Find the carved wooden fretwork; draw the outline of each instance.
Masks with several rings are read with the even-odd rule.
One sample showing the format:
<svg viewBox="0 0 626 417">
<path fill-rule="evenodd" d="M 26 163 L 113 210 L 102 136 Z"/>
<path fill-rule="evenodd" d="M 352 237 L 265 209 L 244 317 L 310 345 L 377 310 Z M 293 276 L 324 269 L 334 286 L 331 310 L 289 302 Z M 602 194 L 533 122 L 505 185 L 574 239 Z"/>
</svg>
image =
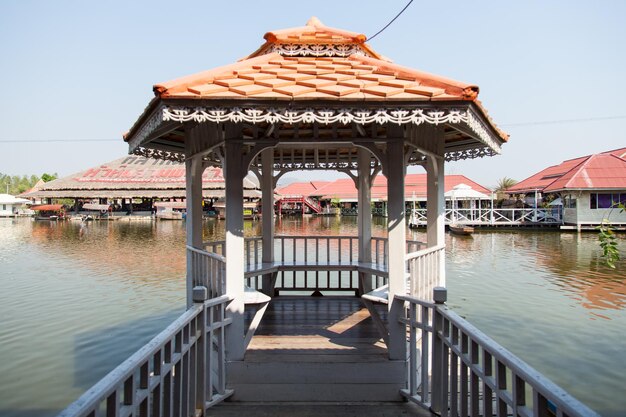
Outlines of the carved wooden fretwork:
<svg viewBox="0 0 626 417">
<path fill-rule="evenodd" d="M 500 150 L 500 142 L 495 134 L 490 133 L 481 120 L 476 116 L 471 108 L 466 110 L 444 109 L 431 110 L 427 109 L 381 109 L 373 110 L 349 108 L 339 109 L 286 109 L 264 108 L 208 108 L 164 107 L 162 121 L 189 122 L 207 122 L 222 123 L 226 122 L 258 124 L 263 123 L 284 123 L 292 125 L 302 123 L 318 123 L 323 125 L 340 124 L 346 125 L 350 124 L 367 125 L 375 123 L 401 125 L 408 124 L 417 125 L 426 124 L 437 125 L 448 124 L 452 125 L 461 124 L 467 126 L 484 145 L 492 150 L 492 154 L 498 154 Z"/>
<path fill-rule="evenodd" d="M 267 51 L 267 53 L 277 53 L 284 56 L 313 56 L 318 57 L 322 56 L 335 57 L 347 57 L 354 54 L 361 55 L 369 55 L 357 44 L 302 44 L 280 43 L 273 45 Z"/>
</svg>

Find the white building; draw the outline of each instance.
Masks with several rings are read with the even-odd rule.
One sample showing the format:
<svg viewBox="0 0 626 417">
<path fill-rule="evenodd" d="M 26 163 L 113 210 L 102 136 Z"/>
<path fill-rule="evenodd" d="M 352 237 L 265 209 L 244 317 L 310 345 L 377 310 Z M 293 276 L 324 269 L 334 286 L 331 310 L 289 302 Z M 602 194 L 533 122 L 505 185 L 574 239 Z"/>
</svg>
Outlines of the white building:
<svg viewBox="0 0 626 417">
<path fill-rule="evenodd" d="M 9 194 L 0 194 L 0 217 L 14 217 L 22 212 L 25 204 L 30 202 L 29 200 L 15 197 Z"/>
</svg>

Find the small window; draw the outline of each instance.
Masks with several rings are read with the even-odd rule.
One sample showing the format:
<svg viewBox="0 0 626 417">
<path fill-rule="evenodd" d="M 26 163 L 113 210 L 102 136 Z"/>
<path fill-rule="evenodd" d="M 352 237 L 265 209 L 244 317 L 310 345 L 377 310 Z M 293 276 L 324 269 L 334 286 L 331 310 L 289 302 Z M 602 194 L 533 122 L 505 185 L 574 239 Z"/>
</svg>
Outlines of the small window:
<svg viewBox="0 0 626 417">
<path fill-rule="evenodd" d="M 7 210 L 6 205 L 7 204 L 3 204 L 3 211 L 6 211 Z"/>
<path fill-rule="evenodd" d="M 626 198 L 626 194 L 610 193 L 597 193 L 599 194 L 592 193 L 590 196 L 590 209 L 609 209 L 615 207 L 620 201 L 623 202 Z"/>
</svg>

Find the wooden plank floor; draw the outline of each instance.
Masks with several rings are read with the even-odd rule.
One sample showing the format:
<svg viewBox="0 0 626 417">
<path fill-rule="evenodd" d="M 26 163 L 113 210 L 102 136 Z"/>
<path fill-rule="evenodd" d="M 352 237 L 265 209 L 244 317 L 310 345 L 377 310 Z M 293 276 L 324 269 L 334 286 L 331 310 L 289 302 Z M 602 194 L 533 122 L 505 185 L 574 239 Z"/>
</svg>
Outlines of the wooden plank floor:
<svg viewBox="0 0 626 417">
<path fill-rule="evenodd" d="M 280 356 L 282 362 L 312 360 L 343 361 L 347 359 L 367 362 L 387 360 L 387 350 L 375 327 L 371 317 L 358 298 L 352 297 L 309 297 L 281 296 L 273 298 L 248 348 L 245 358 L 245 362 L 266 362 L 272 357 Z M 386 318 L 386 306 L 381 306 L 381 317 Z M 248 323 L 252 314 L 247 313 Z"/>
<path fill-rule="evenodd" d="M 373 402 L 371 403 L 314 403 L 304 404 L 264 403 L 223 403 L 207 410 L 207 415 L 214 417 L 239 417 L 243 416 L 250 417 L 328 417 L 397 417 L 401 416 L 428 417 L 436 416 L 412 403 L 397 403 Z"/>
</svg>

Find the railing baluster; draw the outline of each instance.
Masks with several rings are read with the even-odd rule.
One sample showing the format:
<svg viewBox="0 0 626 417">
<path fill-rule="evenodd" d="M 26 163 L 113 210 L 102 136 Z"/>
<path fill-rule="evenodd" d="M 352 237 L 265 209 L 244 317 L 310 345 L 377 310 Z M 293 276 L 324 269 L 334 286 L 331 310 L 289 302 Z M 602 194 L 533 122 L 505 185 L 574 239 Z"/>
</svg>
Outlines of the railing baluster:
<svg viewBox="0 0 626 417">
<path fill-rule="evenodd" d="M 459 357 L 454 351 L 454 349 L 450 349 L 451 354 L 450 365 L 450 416 L 458 416 L 458 377 Z M 453 347 L 459 347 L 459 330 L 455 325 L 451 323 L 451 343 Z"/>
<path fill-rule="evenodd" d="M 416 326 L 417 316 L 416 312 L 417 306 L 412 303 L 409 306 L 409 331 L 410 335 L 409 354 L 409 391 L 411 396 L 417 395 L 417 343 Z"/>
<path fill-rule="evenodd" d="M 493 379 L 493 358 L 490 352 L 489 352 L 484 349 L 482 350 L 483 356 L 483 384 L 482 388 L 483 392 L 483 414 L 491 416 L 493 415 L 493 393 L 488 383 L 488 381 Z"/>
</svg>

